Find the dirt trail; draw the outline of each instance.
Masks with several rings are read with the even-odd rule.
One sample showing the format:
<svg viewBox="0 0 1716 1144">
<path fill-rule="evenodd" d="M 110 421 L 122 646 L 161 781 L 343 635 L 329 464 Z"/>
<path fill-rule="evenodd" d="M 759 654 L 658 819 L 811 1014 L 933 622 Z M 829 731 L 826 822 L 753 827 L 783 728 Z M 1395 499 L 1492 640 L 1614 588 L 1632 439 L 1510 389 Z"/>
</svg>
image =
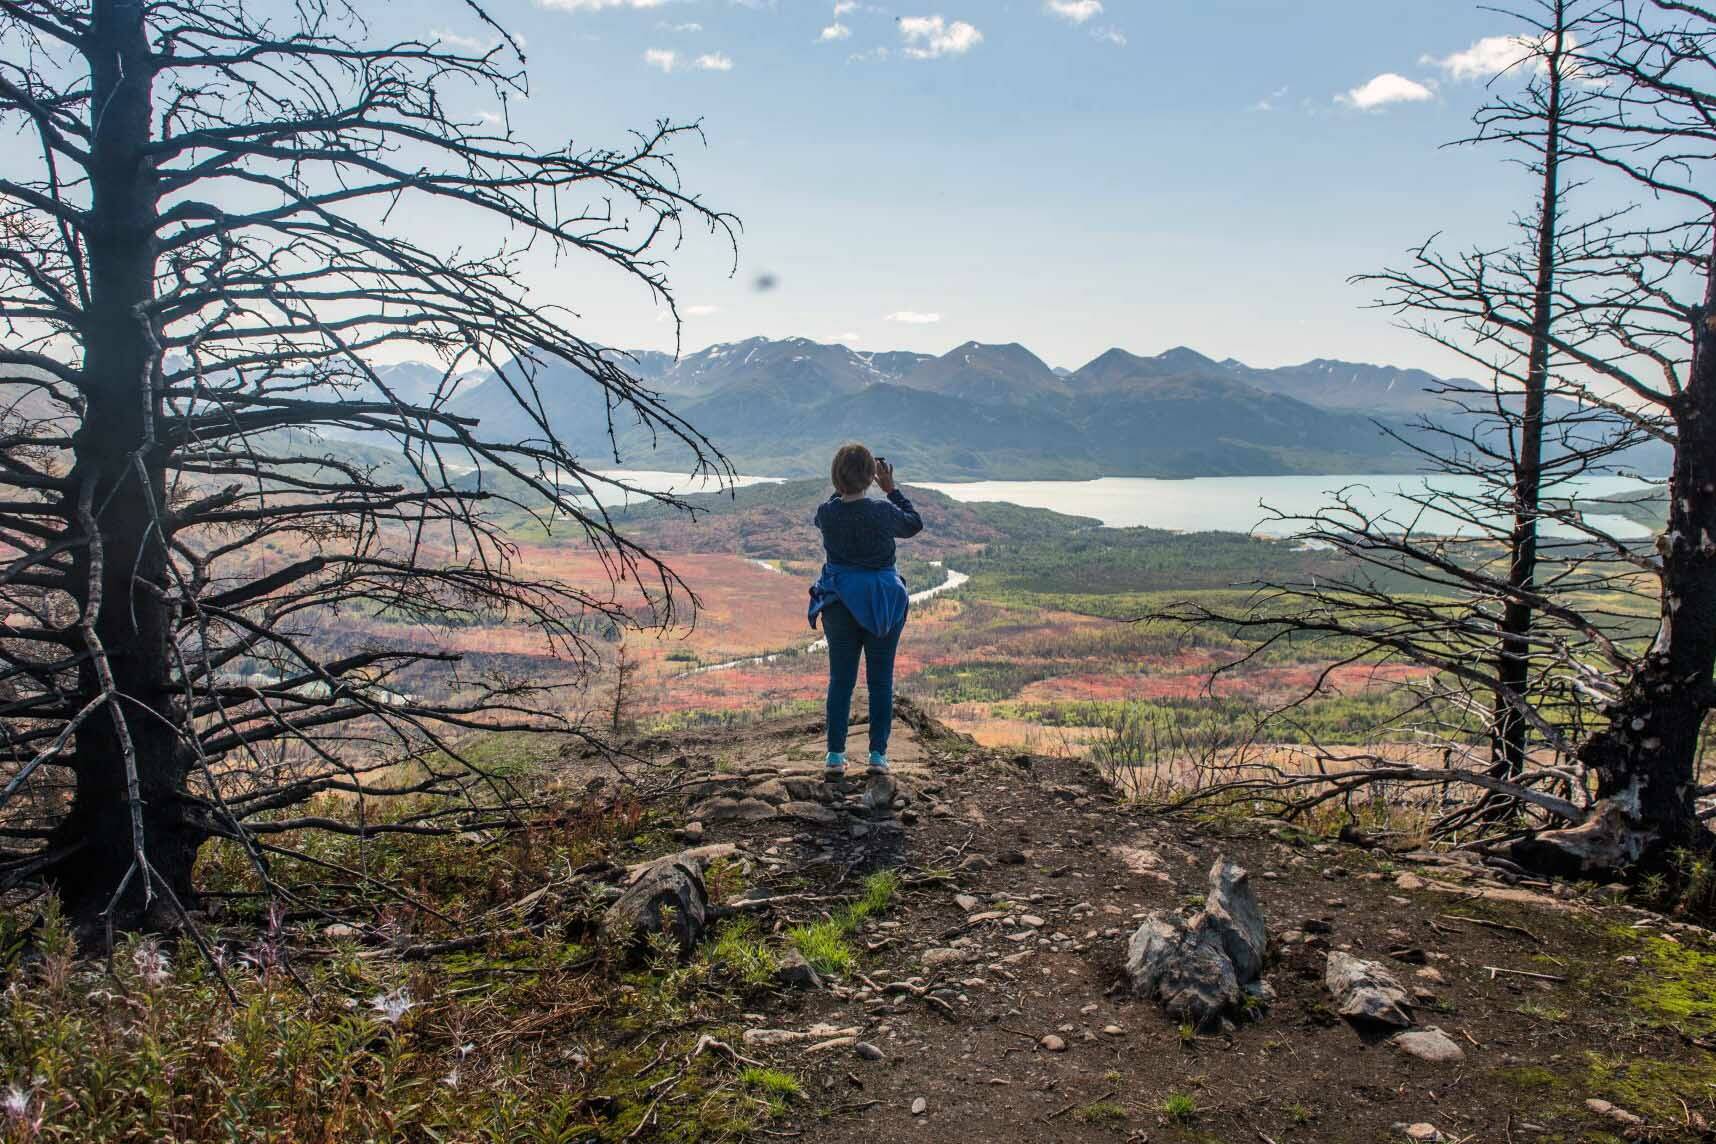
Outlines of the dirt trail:
<svg viewBox="0 0 1716 1144">
<path fill-rule="evenodd" d="M 737 843 L 754 868 L 750 898 L 781 894 L 781 906 L 761 913 L 776 930 L 817 917 L 805 899 L 857 894 L 863 873 L 892 865 L 906 884 L 893 909 L 858 932 L 860 970 L 820 987 L 752 999 L 748 1028 L 834 1031 L 787 1047 L 740 1047 L 807 1078 L 807 1099 L 769 1134 L 859 1144 L 958 1136 L 963 1141 L 1404 1141 L 1407 1126 L 1430 1124 L 1448 1141 L 1615 1140 L 1647 1131 L 1586 1101 L 1607 1100 L 1650 1123 L 1651 1139 L 1701 1139 L 1703 1118 L 1716 1119 L 1716 1065 L 1694 1029 L 1678 1036 L 1644 993 L 1638 971 L 1671 945 L 1647 916 L 1560 897 L 1467 864 L 1430 865 L 1251 822 L 1225 829 L 1163 821 L 1119 803 L 1083 764 L 987 753 L 905 706 L 893 750 L 904 807 L 876 821 L 819 799 L 820 728 L 801 719 L 682 742 L 693 767 L 714 758 L 686 813 L 702 822 L 704 841 Z M 1148 910 L 1177 908 L 1202 895 L 1210 866 L 1223 854 L 1249 867 L 1273 937 L 1267 978 L 1280 996 L 1268 1014 L 1225 1035 L 1195 1037 L 1125 988 L 1125 941 Z M 1329 949 L 1381 960 L 1415 991 L 1420 1024 L 1442 1027 L 1464 1051 L 1464 1061 L 1434 1065 L 1336 1017 L 1323 978 Z M 1701 983 L 1705 1022 L 1716 1013 L 1716 958 Z M 880 1060 L 838 1036 L 850 1029 Z"/>
</svg>

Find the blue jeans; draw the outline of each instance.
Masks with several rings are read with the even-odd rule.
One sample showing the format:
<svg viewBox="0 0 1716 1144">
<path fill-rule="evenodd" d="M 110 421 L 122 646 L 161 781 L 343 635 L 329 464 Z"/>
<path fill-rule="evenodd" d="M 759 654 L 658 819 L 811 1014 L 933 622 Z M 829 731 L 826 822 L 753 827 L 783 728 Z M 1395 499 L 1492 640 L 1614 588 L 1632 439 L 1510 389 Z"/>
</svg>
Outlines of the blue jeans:
<svg viewBox="0 0 1716 1144">
<path fill-rule="evenodd" d="M 830 752 L 845 752 L 853 693 L 857 680 L 860 653 L 864 656 L 869 697 L 869 743 L 871 752 L 886 753 L 890 736 L 893 705 L 893 679 L 895 655 L 905 623 L 885 637 L 874 636 L 863 628 L 844 604 L 835 599 L 820 612 L 820 620 L 828 642 L 830 674 L 827 702 L 827 745 Z"/>
</svg>

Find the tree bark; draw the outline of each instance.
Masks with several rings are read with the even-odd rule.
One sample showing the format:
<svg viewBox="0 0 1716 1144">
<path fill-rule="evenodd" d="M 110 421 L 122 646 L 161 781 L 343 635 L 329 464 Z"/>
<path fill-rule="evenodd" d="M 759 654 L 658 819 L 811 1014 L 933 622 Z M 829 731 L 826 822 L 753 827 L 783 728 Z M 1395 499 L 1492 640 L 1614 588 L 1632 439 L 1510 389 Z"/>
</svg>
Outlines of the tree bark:
<svg viewBox="0 0 1716 1144">
<path fill-rule="evenodd" d="M 144 150 L 151 133 L 153 75 L 142 7 L 136 0 L 96 0 L 86 54 L 93 79 L 91 104 L 100 110 L 91 144 L 91 207 L 85 222 L 90 287 L 83 373 L 87 412 L 73 445 L 74 463 L 64 513 L 74 534 L 94 533 L 76 552 L 76 602 L 86 618 L 78 691 L 87 699 L 109 692 L 110 702 L 80 728 L 69 759 L 75 782 L 72 806 L 48 846 L 57 857 L 47 872 L 80 930 L 154 926 L 173 920 L 172 898 L 189 905 L 195 852 L 206 837 L 187 783 L 194 757 L 178 735 L 172 697 L 174 616 L 167 587 L 166 548 L 157 523 L 165 504 L 165 450 L 156 443 L 158 351 L 146 308 L 155 296 L 158 191 L 154 169 Z"/>
</svg>

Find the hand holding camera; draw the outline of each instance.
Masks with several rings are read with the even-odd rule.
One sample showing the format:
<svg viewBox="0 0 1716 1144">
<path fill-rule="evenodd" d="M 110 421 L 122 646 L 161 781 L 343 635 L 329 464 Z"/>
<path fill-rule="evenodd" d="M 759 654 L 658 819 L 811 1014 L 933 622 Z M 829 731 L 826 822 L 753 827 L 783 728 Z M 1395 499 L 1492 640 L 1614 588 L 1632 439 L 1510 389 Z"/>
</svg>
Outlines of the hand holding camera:
<svg viewBox="0 0 1716 1144">
<path fill-rule="evenodd" d="M 896 489 L 893 467 L 884 457 L 877 457 L 875 482 L 885 495 L 891 493 Z"/>
</svg>

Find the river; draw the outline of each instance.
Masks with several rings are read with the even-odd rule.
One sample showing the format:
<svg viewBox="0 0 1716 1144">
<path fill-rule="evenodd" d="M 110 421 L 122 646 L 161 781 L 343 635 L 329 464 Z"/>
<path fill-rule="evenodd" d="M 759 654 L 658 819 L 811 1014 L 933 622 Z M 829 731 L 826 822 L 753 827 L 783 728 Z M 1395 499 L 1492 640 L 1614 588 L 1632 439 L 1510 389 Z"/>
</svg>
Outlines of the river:
<svg viewBox="0 0 1716 1144">
<path fill-rule="evenodd" d="M 796 650 L 742 658 L 711 665 L 702 666 L 683 673 L 687 675 L 707 674 L 748 666 L 775 662 L 785 657 L 812 653 L 826 649 L 827 639 L 819 639 Z M 910 603 L 916 604 L 957 589 L 969 581 L 970 576 L 949 568 L 943 581 L 934 587 L 909 594 Z M 773 572 L 779 572 L 778 568 L 760 561 L 752 561 Z"/>
</svg>

